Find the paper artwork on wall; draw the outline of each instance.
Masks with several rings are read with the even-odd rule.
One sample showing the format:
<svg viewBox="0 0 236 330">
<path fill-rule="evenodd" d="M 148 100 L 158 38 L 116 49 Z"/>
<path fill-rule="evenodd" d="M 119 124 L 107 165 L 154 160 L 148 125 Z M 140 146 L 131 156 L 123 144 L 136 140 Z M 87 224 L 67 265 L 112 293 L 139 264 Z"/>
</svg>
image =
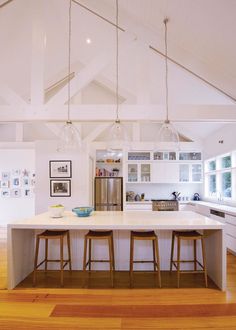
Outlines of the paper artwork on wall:
<svg viewBox="0 0 236 330">
<path fill-rule="evenodd" d="M 10 197 L 10 189 L 2 189 L 1 192 L 1 196 L 4 198 Z"/>
<path fill-rule="evenodd" d="M 19 189 L 12 189 L 11 192 L 11 197 L 17 197 L 17 198 L 21 197 L 21 190 Z"/>
<path fill-rule="evenodd" d="M 15 198 L 24 197 L 31 197 L 34 195 L 35 179 L 36 177 L 34 172 L 30 172 L 29 170 L 24 168 L 25 169 L 14 169 L 7 171 L 5 171 L 1 172 L 0 191 L 0 197 L 4 198 L 9 197 Z"/>
</svg>

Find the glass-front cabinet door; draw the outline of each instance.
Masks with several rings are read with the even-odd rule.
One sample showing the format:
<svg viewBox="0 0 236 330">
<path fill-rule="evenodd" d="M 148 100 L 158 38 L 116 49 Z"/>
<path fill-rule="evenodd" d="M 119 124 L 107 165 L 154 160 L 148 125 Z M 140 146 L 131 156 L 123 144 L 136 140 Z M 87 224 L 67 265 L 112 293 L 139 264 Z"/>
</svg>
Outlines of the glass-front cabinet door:
<svg viewBox="0 0 236 330">
<path fill-rule="evenodd" d="M 191 170 L 192 182 L 201 182 L 202 180 L 202 168 L 201 164 L 192 164 L 191 166 Z"/>
<path fill-rule="evenodd" d="M 138 164 L 128 164 L 128 182 L 138 182 Z"/>
<path fill-rule="evenodd" d="M 140 173 L 141 171 L 140 180 L 142 182 L 150 182 L 151 180 L 151 165 L 149 164 L 141 164 L 141 169 Z"/>
<path fill-rule="evenodd" d="M 182 182 L 188 182 L 190 181 L 189 168 L 189 164 L 180 164 L 179 169 L 179 181 Z"/>
</svg>

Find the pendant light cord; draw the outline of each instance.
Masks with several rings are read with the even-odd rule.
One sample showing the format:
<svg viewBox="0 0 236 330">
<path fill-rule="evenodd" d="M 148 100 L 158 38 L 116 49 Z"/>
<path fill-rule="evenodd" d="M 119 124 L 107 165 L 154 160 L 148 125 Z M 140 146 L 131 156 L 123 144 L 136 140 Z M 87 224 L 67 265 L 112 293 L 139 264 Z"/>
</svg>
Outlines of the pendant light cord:
<svg viewBox="0 0 236 330">
<path fill-rule="evenodd" d="M 166 94 L 166 122 L 169 122 L 169 109 L 168 100 L 169 96 L 168 91 L 168 55 L 167 38 L 167 28 L 168 18 L 166 18 L 164 19 L 165 29 L 165 76 Z"/>
<path fill-rule="evenodd" d="M 118 36 L 118 32 L 119 34 L 118 27 L 118 23 L 119 11 L 118 0 L 116 0 L 116 122 L 119 122 L 119 87 L 118 89 L 119 83 L 119 48 L 118 41 L 119 43 Z"/>
<path fill-rule="evenodd" d="M 69 0 L 69 18 L 68 35 L 69 35 L 68 42 L 68 100 L 67 105 L 68 105 L 67 109 L 68 109 L 67 123 L 71 123 L 70 116 L 70 102 L 71 94 L 70 89 L 71 85 L 70 87 L 71 64 L 71 24 L 72 26 L 71 19 L 71 14 L 72 0 Z"/>
</svg>

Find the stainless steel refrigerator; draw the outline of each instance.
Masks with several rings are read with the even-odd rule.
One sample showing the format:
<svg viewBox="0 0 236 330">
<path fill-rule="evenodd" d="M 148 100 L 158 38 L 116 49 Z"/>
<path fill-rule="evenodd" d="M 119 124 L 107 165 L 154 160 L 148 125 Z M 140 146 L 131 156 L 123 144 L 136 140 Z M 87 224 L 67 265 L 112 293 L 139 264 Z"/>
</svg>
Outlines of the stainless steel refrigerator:
<svg viewBox="0 0 236 330">
<path fill-rule="evenodd" d="M 112 178 L 100 177 L 96 177 L 95 180 L 95 210 L 100 211 L 122 211 L 123 209 L 123 178 L 121 177 Z"/>
</svg>

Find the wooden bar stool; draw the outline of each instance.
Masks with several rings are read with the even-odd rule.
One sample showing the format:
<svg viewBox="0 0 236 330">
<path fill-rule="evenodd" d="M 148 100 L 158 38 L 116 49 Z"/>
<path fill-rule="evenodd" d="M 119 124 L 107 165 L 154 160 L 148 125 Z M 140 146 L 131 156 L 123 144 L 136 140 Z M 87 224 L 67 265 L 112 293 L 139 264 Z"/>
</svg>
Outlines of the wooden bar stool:
<svg viewBox="0 0 236 330">
<path fill-rule="evenodd" d="M 47 230 L 42 233 L 37 235 L 36 238 L 36 243 L 35 258 L 34 265 L 33 282 L 33 286 L 35 286 L 36 282 L 36 273 L 43 270 L 38 270 L 38 269 L 42 264 L 46 264 L 45 265 L 44 271 L 47 271 L 47 268 L 48 262 L 56 262 L 60 263 L 60 283 L 62 287 L 64 284 L 64 269 L 67 264 L 69 265 L 69 268 L 70 272 L 72 268 L 71 265 L 71 258 L 70 241 L 70 237 L 69 230 L 53 231 L 55 230 Z M 60 259 L 48 259 L 48 240 L 50 239 L 59 239 L 60 241 Z M 41 261 L 38 265 L 38 258 L 40 242 L 40 238 L 45 240 L 45 257 L 43 261 Z M 63 243 L 64 237 L 67 237 L 68 260 L 64 260 L 63 249 Z"/>
<path fill-rule="evenodd" d="M 94 231 L 90 230 L 85 236 L 84 243 L 84 250 L 83 269 L 84 277 L 85 279 L 86 272 L 86 268 L 89 267 L 89 271 L 91 271 L 91 265 L 92 263 L 105 262 L 109 263 L 110 271 L 110 275 L 112 287 L 113 287 L 114 283 L 114 276 L 115 266 L 114 251 L 113 232 L 111 231 Z M 103 240 L 101 239 L 105 240 L 104 239 L 108 241 L 109 255 L 109 259 L 92 259 L 91 251 L 92 249 L 92 240 Z M 89 244 L 88 262 L 87 260 L 87 241 Z"/>
<path fill-rule="evenodd" d="M 205 251 L 204 236 L 196 231 L 173 231 L 172 234 L 171 254 L 170 265 L 170 271 L 172 271 L 173 264 L 177 271 L 177 286 L 179 289 L 180 279 L 180 274 L 183 273 L 204 273 L 205 283 L 206 288 L 208 286 L 207 277 L 207 271 L 206 262 Z M 188 240 L 193 242 L 193 260 L 181 260 L 180 258 L 181 244 L 181 240 Z M 197 247 L 196 249 L 197 240 L 201 240 L 202 254 L 202 265 L 197 259 Z M 181 272 L 180 265 L 182 263 L 194 263 L 194 270 L 182 270 Z M 177 260 L 173 260 L 174 251 L 175 239 L 176 237 L 177 239 Z M 197 265 L 201 268 L 202 269 L 197 269 Z"/>
<path fill-rule="evenodd" d="M 133 264 L 136 263 L 153 263 L 154 273 L 155 271 L 158 276 L 159 287 L 161 287 L 160 263 L 159 255 L 158 242 L 158 238 L 154 231 L 142 232 L 131 231 L 130 244 L 130 286 L 133 287 Z M 153 256 L 153 260 L 134 260 L 134 241 L 137 240 L 147 240 L 152 242 Z"/>
</svg>

